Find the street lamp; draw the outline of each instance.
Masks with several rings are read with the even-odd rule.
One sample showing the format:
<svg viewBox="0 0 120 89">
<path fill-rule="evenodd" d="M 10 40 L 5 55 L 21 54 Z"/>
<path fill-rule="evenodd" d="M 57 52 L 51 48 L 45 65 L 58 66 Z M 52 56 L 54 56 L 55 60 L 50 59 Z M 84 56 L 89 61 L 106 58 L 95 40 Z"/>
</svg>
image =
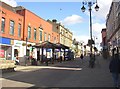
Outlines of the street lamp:
<svg viewBox="0 0 120 89">
<path fill-rule="evenodd" d="M 92 8 L 91 8 L 93 4 L 96 4 L 95 9 L 97 12 L 99 9 L 99 5 L 98 7 L 97 0 L 96 1 L 96 2 L 92 1 L 88 1 L 87 3 L 87 1 L 83 1 L 82 3 L 83 5 L 81 9 L 83 13 L 84 11 L 85 13 L 86 7 L 85 9 L 85 5 L 88 5 L 89 9 L 88 9 L 90 13 L 90 36 L 91 40 L 90 45 L 90 51 L 92 56 L 92 46 L 93 42 L 92 35 L 92 19 L 91 14 Z"/>
</svg>

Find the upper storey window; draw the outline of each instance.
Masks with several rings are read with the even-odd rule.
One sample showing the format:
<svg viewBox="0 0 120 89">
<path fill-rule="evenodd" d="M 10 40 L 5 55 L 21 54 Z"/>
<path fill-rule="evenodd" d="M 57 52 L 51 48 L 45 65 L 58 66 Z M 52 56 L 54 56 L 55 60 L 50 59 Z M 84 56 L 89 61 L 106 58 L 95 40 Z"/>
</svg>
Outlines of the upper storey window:
<svg viewBox="0 0 120 89">
<path fill-rule="evenodd" d="M 31 28 L 32 27 L 28 26 L 28 39 L 32 38 L 31 37 Z"/>
<path fill-rule="evenodd" d="M 1 32 L 5 32 L 5 18 L 2 17 L 1 24 Z"/>
<path fill-rule="evenodd" d="M 10 34 L 13 35 L 14 35 L 14 24 L 15 24 L 13 20 L 10 20 Z"/>
</svg>

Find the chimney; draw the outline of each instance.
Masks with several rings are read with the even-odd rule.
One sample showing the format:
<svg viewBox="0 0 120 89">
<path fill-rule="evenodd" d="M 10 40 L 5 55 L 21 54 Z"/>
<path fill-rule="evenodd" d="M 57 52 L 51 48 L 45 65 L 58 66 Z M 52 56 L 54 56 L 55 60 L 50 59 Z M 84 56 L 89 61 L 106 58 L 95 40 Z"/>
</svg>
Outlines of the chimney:
<svg viewBox="0 0 120 89">
<path fill-rule="evenodd" d="M 55 19 L 53 19 L 52 22 L 56 23 L 58 21 Z"/>
</svg>

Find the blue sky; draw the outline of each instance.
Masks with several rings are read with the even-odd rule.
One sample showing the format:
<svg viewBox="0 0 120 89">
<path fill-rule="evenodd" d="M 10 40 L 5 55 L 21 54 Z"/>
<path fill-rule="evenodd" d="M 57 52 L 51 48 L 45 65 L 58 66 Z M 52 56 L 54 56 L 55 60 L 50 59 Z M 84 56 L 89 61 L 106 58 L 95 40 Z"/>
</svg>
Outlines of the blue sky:
<svg viewBox="0 0 120 89">
<path fill-rule="evenodd" d="M 72 0 L 61 0 L 63 1 L 55 0 L 47 0 L 43 2 L 43 0 L 10 0 L 1 0 L 11 5 L 12 6 L 22 6 L 29 10 L 33 12 L 37 15 L 46 20 L 48 19 L 52 20 L 53 19 L 57 19 L 58 22 L 60 22 L 67 28 L 72 32 L 73 32 L 73 38 L 75 38 L 79 41 L 84 41 L 86 44 L 90 37 L 89 26 L 89 15 L 88 6 L 84 6 L 86 7 L 86 12 L 83 13 L 81 10 L 83 0 L 74 1 Z M 92 27 L 93 37 L 97 37 L 96 43 L 99 44 L 101 41 L 101 30 L 106 27 L 105 25 L 106 17 L 109 11 L 109 10 L 112 0 L 98 0 L 98 4 L 100 8 L 98 12 L 97 13 L 94 9 L 95 6 L 93 4 L 92 11 Z M 86 0 L 88 1 L 90 0 Z"/>
<path fill-rule="evenodd" d="M 39 16 L 42 17 L 42 18 L 47 20 L 48 19 L 52 20 L 53 19 L 57 19 L 59 23 L 61 20 L 65 26 L 65 27 L 69 28 L 69 30 L 73 32 L 77 35 L 89 35 L 89 22 L 88 24 L 89 17 L 85 14 L 82 13 L 80 7 L 81 9 L 81 3 L 75 2 L 19 2 L 16 4 L 23 6 L 28 9 L 35 13 Z M 79 20 L 84 20 L 84 22 L 80 22 L 76 23 L 78 22 L 73 23 L 67 22 L 63 22 L 66 17 L 71 17 L 72 15 L 75 16 L 73 15 L 80 16 L 80 14 L 83 18 Z"/>
</svg>

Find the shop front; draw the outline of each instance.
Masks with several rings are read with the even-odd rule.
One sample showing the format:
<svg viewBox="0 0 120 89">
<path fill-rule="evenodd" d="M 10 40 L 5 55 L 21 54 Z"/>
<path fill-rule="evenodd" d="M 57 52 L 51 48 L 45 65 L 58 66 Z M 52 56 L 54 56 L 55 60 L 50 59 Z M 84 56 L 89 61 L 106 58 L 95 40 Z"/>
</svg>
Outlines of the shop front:
<svg viewBox="0 0 120 89">
<path fill-rule="evenodd" d="M 14 44 L 12 48 L 12 52 L 13 58 L 11 59 L 15 60 L 17 56 L 19 59 L 22 58 L 24 55 L 24 47 L 22 46 L 23 42 L 24 41 L 14 40 Z"/>
<path fill-rule="evenodd" d="M 0 37 L 0 70 L 3 69 L 1 70 L 6 69 L 8 69 L 13 68 L 11 69 L 15 68 L 15 64 L 13 60 L 12 59 L 12 48 L 11 39 L 2 37 Z"/>
<path fill-rule="evenodd" d="M 11 55 L 12 51 L 11 39 L 7 38 L 5 38 L 1 37 L 0 40 L 0 47 L 1 45 L 0 50 L 0 59 L 11 60 L 12 60 L 12 53 Z"/>
</svg>

